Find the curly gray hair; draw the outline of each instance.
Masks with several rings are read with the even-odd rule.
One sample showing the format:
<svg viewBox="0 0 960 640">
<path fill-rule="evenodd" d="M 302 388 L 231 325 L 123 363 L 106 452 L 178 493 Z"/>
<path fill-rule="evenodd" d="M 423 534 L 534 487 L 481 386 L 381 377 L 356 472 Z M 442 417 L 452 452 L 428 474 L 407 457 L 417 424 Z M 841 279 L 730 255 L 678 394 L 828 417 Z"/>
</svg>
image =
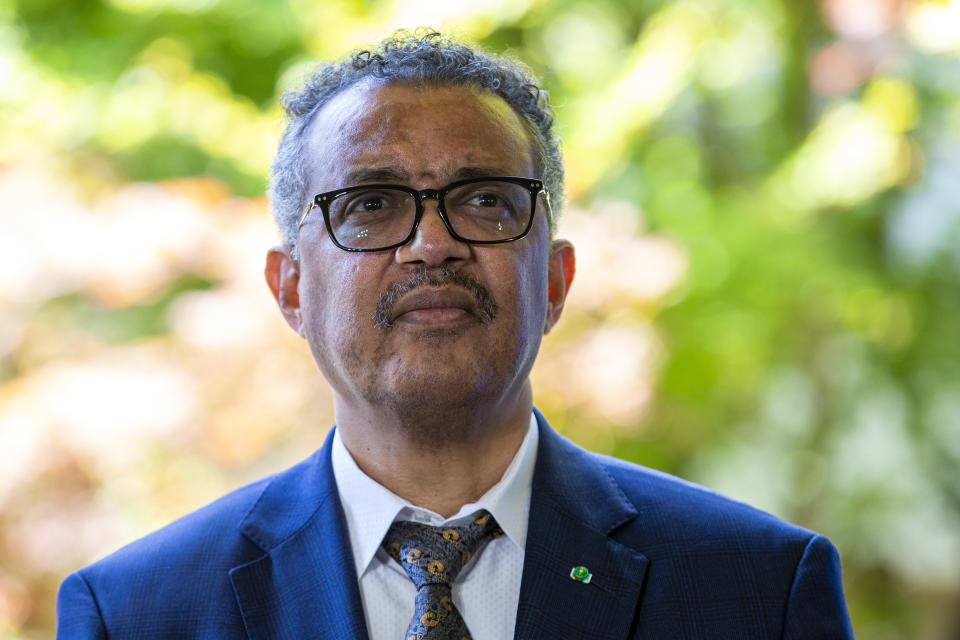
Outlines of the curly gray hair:
<svg viewBox="0 0 960 640">
<path fill-rule="evenodd" d="M 546 91 L 540 89 L 531 73 L 523 64 L 509 58 L 485 52 L 455 39 L 430 30 L 402 31 L 396 32 L 373 48 L 355 50 L 338 62 L 321 64 L 308 76 L 302 89 L 284 92 L 282 99 L 287 121 L 271 169 L 268 193 L 274 218 L 280 230 L 283 241 L 297 253 L 297 225 L 306 201 L 303 157 L 305 134 L 314 115 L 337 94 L 368 78 L 388 82 L 432 83 L 465 86 L 490 91 L 499 96 L 519 114 L 533 142 L 537 168 L 552 200 L 551 234 L 554 230 L 562 199 L 563 171 L 559 138 L 553 130 L 554 117 Z"/>
</svg>

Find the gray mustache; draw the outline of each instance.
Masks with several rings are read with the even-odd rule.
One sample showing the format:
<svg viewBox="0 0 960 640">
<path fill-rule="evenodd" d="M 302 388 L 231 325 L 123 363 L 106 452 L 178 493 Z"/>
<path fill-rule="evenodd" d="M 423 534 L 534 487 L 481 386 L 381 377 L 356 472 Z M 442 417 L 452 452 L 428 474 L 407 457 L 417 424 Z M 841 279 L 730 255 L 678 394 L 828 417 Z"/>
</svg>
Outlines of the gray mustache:
<svg viewBox="0 0 960 640">
<path fill-rule="evenodd" d="M 454 285 L 466 290 L 473 298 L 476 306 L 475 313 L 483 323 L 489 323 L 495 318 L 498 308 L 487 288 L 475 278 L 444 265 L 437 267 L 420 266 L 406 279 L 392 284 L 381 294 L 375 307 L 373 319 L 376 327 L 382 329 L 392 329 L 393 309 L 400 299 L 417 288 L 426 286 L 435 287 Z"/>
</svg>

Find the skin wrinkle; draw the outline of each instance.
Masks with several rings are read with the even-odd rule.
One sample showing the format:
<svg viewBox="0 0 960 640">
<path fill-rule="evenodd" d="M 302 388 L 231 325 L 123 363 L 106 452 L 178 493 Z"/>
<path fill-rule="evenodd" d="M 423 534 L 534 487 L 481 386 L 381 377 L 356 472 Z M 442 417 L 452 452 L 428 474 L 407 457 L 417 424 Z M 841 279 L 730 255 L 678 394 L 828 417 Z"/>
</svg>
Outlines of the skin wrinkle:
<svg viewBox="0 0 960 640">
<path fill-rule="evenodd" d="M 359 83 L 332 98 L 308 125 L 304 154 L 315 162 L 315 169 L 306 171 L 307 197 L 342 187 L 355 186 L 350 180 L 350 172 L 335 171 L 337 156 L 356 155 L 355 164 L 362 168 L 385 167 L 394 170 L 403 165 L 401 159 L 391 155 L 390 150 L 420 147 L 420 143 L 402 123 L 418 116 L 420 107 L 416 104 L 392 105 L 388 108 L 378 107 L 360 113 L 355 104 L 356 96 L 388 86 L 409 87 L 418 91 L 430 91 L 423 86 L 406 83 L 386 85 L 370 79 Z M 514 148 L 514 156 L 526 158 L 536 172 L 535 156 L 528 132 L 511 107 L 501 100 L 484 99 L 477 102 L 479 109 L 488 121 L 501 124 L 478 132 L 469 119 L 458 118 L 452 111 L 451 117 L 438 125 L 438 137 L 463 140 L 464 148 L 481 148 L 498 144 Z M 457 174 L 441 180 L 440 170 L 416 176 L 406 175 L 407 181 L 430 180 L 441 185 L 459 179 Z M 341 128 L 335 141 L 317 133 L 329 120 L 340 120 Z M 494 97 L 467 87 L 456 87 L 475 96 Z M 378 149 L 375 154 L 356 153 L 365 149 Z M 322 140 L 324 149 L 315 149 L 316 144 Z M 485 166 L 490 163 L 474 162 L 472 166 Z M 315 179 L 320 176 L 328 178 L 320 184 Z M 437 86 L 437 90 L 448 90 L 452 87 Z M 432 149 L 421 149 L 422 153 L 429 154 Z M 466 133 L 472 133 L 472 139 L 466 139 Z M 334 141 L 335 147 L 331 149 L 329 143 Z M 517 145 L 524 140 L 526 145 Z"/>
</svg>

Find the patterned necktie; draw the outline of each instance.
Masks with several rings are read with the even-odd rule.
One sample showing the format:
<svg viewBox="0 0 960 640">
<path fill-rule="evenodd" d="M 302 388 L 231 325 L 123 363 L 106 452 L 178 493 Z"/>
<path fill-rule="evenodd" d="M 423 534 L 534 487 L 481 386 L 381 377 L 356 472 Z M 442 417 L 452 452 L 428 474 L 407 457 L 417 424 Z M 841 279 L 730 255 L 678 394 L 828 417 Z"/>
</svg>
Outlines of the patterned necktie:
<svg viewBox="0 0 960 640">
<path fill-rule="evenodd" d="M 487 511 L 480 511 L 473 520 L 462 526 L 437 527 L 411 522 L 394 521 L 381 546 L 399 562 L 417 589 L 414 614 L 405 636 L 406 640 L 470 640 L 471 636 L 463 619 L 451 600 L 451 586 L 465 564 L 489 539 L 503 536 L 503 531 Z"/>
</svg>

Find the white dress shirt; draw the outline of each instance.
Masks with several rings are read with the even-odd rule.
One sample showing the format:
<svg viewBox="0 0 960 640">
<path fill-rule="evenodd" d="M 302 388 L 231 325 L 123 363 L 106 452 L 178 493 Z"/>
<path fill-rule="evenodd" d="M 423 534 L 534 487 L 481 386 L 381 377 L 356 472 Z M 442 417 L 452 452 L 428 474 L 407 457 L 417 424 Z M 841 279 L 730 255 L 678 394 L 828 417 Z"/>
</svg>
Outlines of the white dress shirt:
<svg viewBox="0 0 960 640">
<path fill-rule="evenodd" d="M 332 453 L 332 465 L 346 520 L 370 640 L 398 640 L 403 638 L 413 615 L 416 589 L 402 567 L 379 546 L 394 520 L 411 520 L 436 526 L 451 524 L 484 508 L 492 514 L 506 534 L 489 542 L 461 571 L 452 588 L 452 598 L 475 640 L 500 640 L 513 637 L 520 589 L 532 483 L 538 440 L 536 418 L 531 413 L 531 421 L 522 444 L 500 480 L 476 502 L 464 505 L 456 515 L 446 519 L 436 513 L 413 505 L 388 490 L 361 471 L 343 443 L 339 431 L 335 432 Z"/>
</svg>

